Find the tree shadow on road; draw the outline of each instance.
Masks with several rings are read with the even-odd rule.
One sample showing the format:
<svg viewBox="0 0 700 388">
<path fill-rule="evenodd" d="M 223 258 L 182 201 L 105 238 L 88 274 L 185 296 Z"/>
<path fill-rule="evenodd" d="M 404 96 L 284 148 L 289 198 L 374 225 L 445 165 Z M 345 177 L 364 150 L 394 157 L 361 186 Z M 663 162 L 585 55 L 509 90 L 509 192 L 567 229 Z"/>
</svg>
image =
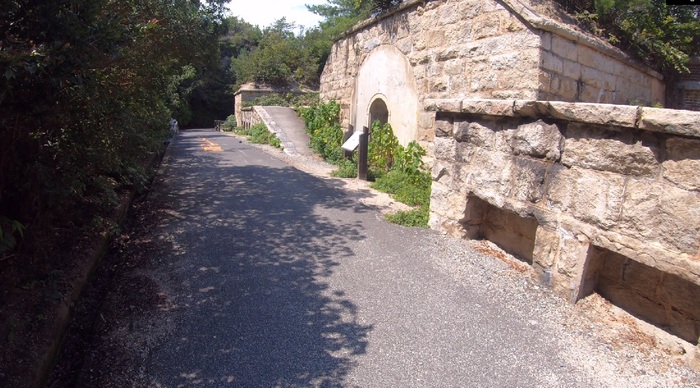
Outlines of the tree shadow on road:
<svg viewBox="0 0 700 388">
<path fill-rule="evenodd" d="M 356 306 L 341 289 L 334 288 L 330 277 L 346 259 L 354 255 L 350 244 L 364 239 L 362 213 L 374 212 L 328 182 L 282 164 L 271 166 L 232 163 L 216 153 L 196 154 L 185 162 L 168 167 L 161 195 L 172 202 L 173 216 L 164 230 L 172 245 L 170 264 L 160 270 L 173 272 L 177 291 L 171 296 L 176 306 L 173 313 L 178 326 L 175 334 L 153 354 L 149 366 L 152 384 L 170 386 L 193 384 L 251 386 L 340 386 L 353 365 L 353 357 L 364 354 L 368 345 L 367 337 L 373 326 L 359 321 Z M 189 138 L 179 143 L 180 151 L 197 146 L 195 138 Z"/>
</svg>

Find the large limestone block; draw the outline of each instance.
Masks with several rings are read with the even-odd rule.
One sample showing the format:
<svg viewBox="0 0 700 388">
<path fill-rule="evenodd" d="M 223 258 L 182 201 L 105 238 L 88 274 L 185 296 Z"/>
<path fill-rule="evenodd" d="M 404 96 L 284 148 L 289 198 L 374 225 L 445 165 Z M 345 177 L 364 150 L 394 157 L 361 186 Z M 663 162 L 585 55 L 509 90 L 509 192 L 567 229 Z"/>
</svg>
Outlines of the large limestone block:
<svg viewBox="0 0 700 388">
<path fill-rule="evenodd" d="M 600 127 L 575 123 L 571 123 L 567 129 L 561 163 L 566 165 L 637 176 L 655 174 L 659 166 L 659 149 L 656 144 L 633 142 L 632 132 L 610 131 Z"/>
<path fill-rule="evenodd" d="M 592 124 L 615 125 L 632 128 L 636 126 L 639 108 L 634 106 L 611 105 L 607 104 L 554 102 L 547 102 L 546 107 L 547 113 L 556 119 L 561 119 Z"/>
<path fill-rule="evenodd" d="M 558 232 L 540 226 L 537 228 L 533 253 L 533 263 L 537 264 L 543 268 L 548 269 L 552 268 L 557 261 L 559 253 L 560 237 Z"/>
<path fill-rule="evenodd" d="M 700 137 L 700 112 L 693 112 L 687 111 L 645 107 L 641 109 L 641 118 L 639 128 L 644 130 L 669 133 L 695 137 Z"/>
<path fill-rule="evenodd" d="M 555 35 L 552 38 L 552 51 L 557 55 L 563 58 L 574 61 L 578 61 L 578 45 L 574 42 Z"/>
<path fill-rule="evenodd" d="M 494 121 L 463 121 L 458 123 L 457 128 L 454 134 L 454 138 L 459 142 L 466 142 L 476 146 L 488 149 L 492 149 L 495 141 L 495 133 L 497 129 L 497 123 Z"/>
<path fill-rule="evenodd" d="M 668 184 L 663 184 L 651 179 L 632 179 L 628 184 L 624 199 L 619 227 L 621 233 L 629 235 L 647 244 L 659 243 L 668 248 L 691 255 L 696 255 L 700 248 L 700 193 L 683 190 Z"/>
<path fill-rule="evenodd" d="M 550 181 L 548 195 L 550 207 L 571 215 L 577 219 L 603 229 L 610 229 L 617 224 L 622 206 L 623 196 L 625 192 L 625 178 L 616 174 L 576 168 L 569 169 L 555 166 L 550 172 L 552 176 Z"/>
<path fill-rule="evenodd" d="M 700 191 L 700 140 L 677 138 L 673 138 L 666 141 L 667 160 L 663 162 L 663 177 L 684 189 L 691 190 Z"/>
<path fill-rule="evenodd" d="M 578 91 L 578 83 L 577 79 L 568 77 L 562 75 L 554 74 L 550 76 L 550 83 L 544 90 L 549 92 L 554 93 L 561 97 L 565 101 L 574 101 L 577 99 Z"/>
<path fill-rule="evenodd" d="M 438 182 L 442 184 L 447 186 L 451 186 L 452 182 L 452 177 L 456 175 L 456 170 L 453 164 L 442 161 L 438 161 L 433 164 L 431 171 L 431 177 L 434 182 Z"/>
<path fill-rule="evenodd" d="M 462 101 L 459 99 L 426 99 L 424 105 L 424 109 L 428 111 L 453 112 L 460 112 L 462 107 Z"/>
<path fill-rule="evenodd" d="M 462 19 L 462 15 L 460 15 L 458 11 L 459 9 L 457 4 L 453 3 L 447 3 L 437 9 L 436 17 L 433 21 L 436 25 L 441 26 L 445 26 L 456 23 Z"/>
<path fill-rule="evenodd" d="M 435 125 L 435 137 L 446 137 L 448 138 L 453 136 L 454 130 L 454 123 L 452 117 L 436 117 L 434 127 Z"/>
<path fill-rule="evenodd" d="M 545 158 L 549 160 L 559 160 L 561 155 L 561 145 L 563 138 L 558 127 L 554 124 L 548 124 L 541 120 L 518 126 L 512 139 L 511 146 L 515 154 L 527 155 L 540 158 Z"/>
<path fill-rule="evenodd" d="M 563 59 L 553 53 L 548 51 L 544 51 L 541 55 L 540 61 L 540 65 L 543 69 L 548 70 L 557 74 L 563 74 Z"/>
<path fill-rule="evenodd" d="M 476 100 L 468 99 L 461 102 L 461 111 L 464 113 L 495 116 L 513 116 L 513 102 L 511 101 L 482 99 Z"/>
<path fill-rule="evenodd" d="M 554 291 L 563 298 L 573 302 L 589 291 L 584 289 L 585 280 L 584 275 L 587 263 L 587 258 L 590 244 L 587 238 L 583 235 L 574 235 L 564 230 L 560 234 L 559 256 L 556 265 L 556 271 L 554 272 L 553 287 Z"/>
<path fill-rule="evenodd" d="M 525 30 L 526 26 L 514 15 L 509 13 L 500 13 L 500 32 L 503 34 L 515 32 Z"/>
<path fill-rule="evenodd" d="M 512 198 L 521 201 L 535 203 L 539 202 L 542 198 L 544 194 L 544 186 L 547 170 L 549 164 L 543 161 L 520 157 L 515 159 L 513 170 L 512 189 Z"/>
<path fill-rule="evenodd" d="M 457 143 L 453 138 L 436 137 L 434 140 L 434 157 L 438 160 L 444 160 L 450 162 L 456 160 L 457 156 Z"/>
<path fill-rule="evenodd" d="M 490 14 L 483 14 L 473 19 L 472 30 L 472 39 L 475 40 L 491 37 L 498 35 L 499 31 L 500 23 L 498 15 Z"/>
<path fill-rule="evenodd" d="M 456 221 L 461 221 L 465 219 L 465 214 L 467 207 L 467 194 L 463 191 L 457 191 L 439 182 L 433 182 L 431 192 L 431 196 L 430 211 L 442 216 L 448 219 Z"/>
<path fill-rule="evenodd" d="M 470 163 L 474 154 L 480 148 L 468 143 L 457 143 L 456 148 L 456 153 L 455 158 L 456 162 L 461 163 Z"/>
<path fill-rule="evenodd" d="M 505 197 L 509 196 L 513 170 L 514 166 L 513 159 L 511 155 L 479 148 L 474 153 L 471 164 L 469 164 L 463 172 L 468 174 L 464 179 L 468 186 L 482 198 L 496 205 L 501 205 Z"/>
</svg>

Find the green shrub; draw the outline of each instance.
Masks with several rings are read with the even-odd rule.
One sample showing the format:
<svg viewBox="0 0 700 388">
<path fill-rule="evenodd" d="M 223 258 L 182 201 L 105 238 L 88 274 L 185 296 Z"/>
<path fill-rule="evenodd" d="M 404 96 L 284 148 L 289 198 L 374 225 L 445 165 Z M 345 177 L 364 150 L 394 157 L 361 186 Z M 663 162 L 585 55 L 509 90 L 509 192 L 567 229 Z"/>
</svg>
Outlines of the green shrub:
<svg viewBox="0 0 700 388">
<path fill-rule="evenodd" d="M 372 124 L 370 141 L 368 147 L 368 163 L 371 168 L 386 172 L 390 170 L 394 163 L 394 158 L 401 146 L 393 132 L 391 125 L 387 123 L 383 125 L 377 120 Z"/>
<path fill-rule="evenodd" d="M 310 137 L 310 145 L 312 149 L 330 163 L 337 164 L 343 160 L 343 151 L 341 147 L 343 139 L 343 132 L 340 126 L 340 107 L 334 100 L 324 104 L 315 104 L 309 107 L 299 109 L 300 116 L 304 121 Z"/>
<path fill-rule="evenodd" d="M 429 173 L 424 171 L 422 158 L 426 152 L 417 142 L 411 142 L 405 148 L 399 144 L 390 124 L 376 121 L 372 125 L 372 130 L 368 148 L 368 173 L 370 180 L 374 179 L 373 188 L 390 194 L 398 201 L 417 208 L 387 216 L 388 221 L 404 225 L 427 227 L 429 210 L 430 194 L 432 180 Z M 327 161 L 338 165 L 338 169 L 331 174 L 334 176 L 352 178 L 357 176 L 357 161 L 355 153 L 352 159 L 344 159 L 342 147 L 343 133 L 340 127 L 340 107 L 337 102 L 331 101 L 324 104 L 315 104 L 309 107 L 299 109 L 300 116 L 305 122 L 310 138 L 310 147 Z"/>
<path fill-rule="evenodd" d="M 247 136 L 248 140 L 252 143 L 261 144 L 268 144 L 273 146 L 277 148 L 281 148 L 281 143 L 275 134 L 269 131 L 267 127 L 264 123 L 259 123 L 254 125 L 249 129 L 240 128 L 242 129 L 236 129 L 236 133 L 242 135 Z"/>
<path fill-rule="evenodd" d="M 353 159 L 344 159 L 339 161 L 338 165 L 338 169 L 332 172 L 331 175 L 336 177 L 345 178 L 353 178 L 357 177 L 358 172 L 357 167 L 357 163 L 354 157 Z"/>
<path fill-rule="evenodd" d="M 226 132 L 230 132 L 235 131 L 236 127 L 237 129 L 237 124 L 236 119 L 234 115 L 229 115 L 222 125 L 222 130 Z"/>
<path fill-rule="evenodd" d="M 386 220 L 393 223 L 409 227 L 418 227 L 427 228 L 429 216 L 429 212 L 422 208 L 418 209 L 414 209 L 407 211 L 399 211 L 395 213 L 389 214 L 386 216 Z"/>
<path fill-rule="evenodd" d="M 430 191 L 432 180 L 428 172 L 421 172 L 417 174 L 412 174 L 397 170 L 391 170 L 385 175 L 377 179 L 371 186 L 377 190 L 392 194 L 395 199 L 410 206 L 425 206 L 429 205 L 430 197 Z"/>
</svg>

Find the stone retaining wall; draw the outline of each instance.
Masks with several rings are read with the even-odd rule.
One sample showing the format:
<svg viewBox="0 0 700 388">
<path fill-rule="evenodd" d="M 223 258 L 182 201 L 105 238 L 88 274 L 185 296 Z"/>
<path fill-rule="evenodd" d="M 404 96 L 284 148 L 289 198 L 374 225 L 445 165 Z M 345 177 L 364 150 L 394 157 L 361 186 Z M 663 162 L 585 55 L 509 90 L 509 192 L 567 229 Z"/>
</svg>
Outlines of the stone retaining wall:
<svg viewBox="0 0 700 388">
<path fill-rule="evenodd" d="M 695 112 L 616 105 L 514 100 L 451 100 L 426 100 L 425 110 L 433 117 L 434 145 L 433 185 L 431 200 L 431 227 L 459 237 L 489 239 L 532 265 L 540 280 L 564 298 L 572 301 L 595 292 L 687 341 L 697 345 L 700 334 L 700 174 L 700 113 Z"/>
</svg>

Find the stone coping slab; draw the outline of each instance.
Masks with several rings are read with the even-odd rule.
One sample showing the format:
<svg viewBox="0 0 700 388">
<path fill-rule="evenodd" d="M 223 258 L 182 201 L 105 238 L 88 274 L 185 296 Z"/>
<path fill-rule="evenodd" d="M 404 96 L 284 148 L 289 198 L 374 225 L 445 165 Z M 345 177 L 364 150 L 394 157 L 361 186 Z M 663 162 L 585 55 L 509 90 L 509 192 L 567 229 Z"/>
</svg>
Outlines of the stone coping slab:
<svg viewBox="0 0 700 388">
<path fill-rule="evenodd" d="M 558 101 L 465 99 L 425 99 L 424 106 L 425 111 L 461 113 L 480 115 L 511 117 L 531 117 L 536 118 L 547 117 L 562 120 L 601 125 L 611 125 L 648 131 L 700 138 L 700 112 L 681 110 L 609 104 L 562 102 Z"/>
</svg>

